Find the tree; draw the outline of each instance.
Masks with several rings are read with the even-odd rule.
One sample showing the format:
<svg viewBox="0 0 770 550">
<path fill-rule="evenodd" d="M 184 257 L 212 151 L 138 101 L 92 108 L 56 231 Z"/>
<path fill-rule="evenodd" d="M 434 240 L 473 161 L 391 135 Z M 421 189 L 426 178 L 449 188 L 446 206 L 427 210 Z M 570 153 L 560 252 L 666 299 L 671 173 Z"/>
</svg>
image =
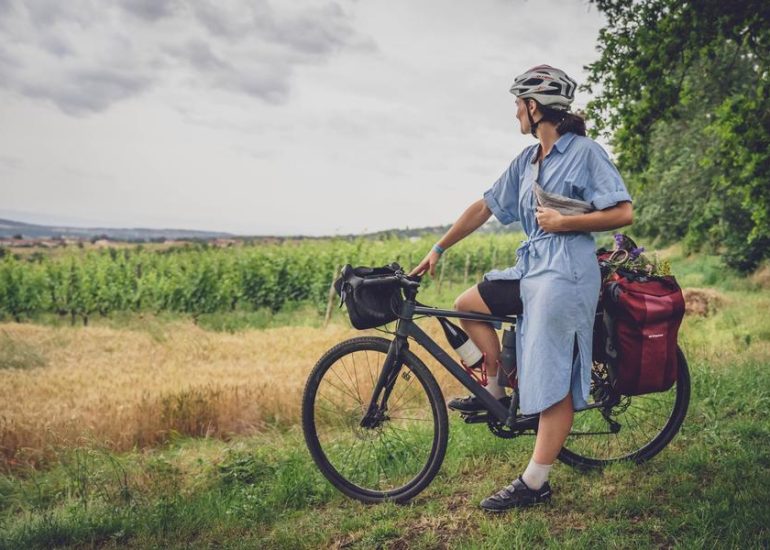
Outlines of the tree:
<svg viewBox="0 0 770 550">
<path fill-rule="evenodd" d="M 595 125 L 596 131 L 610 138 L 635 200 L 639 233 L 666 241 L 683 238 L 691 249 L 708 243 L 721 249 L 727 263 L 745 271 L 755 268 L 762 259 L 770 257 L 770 109 L 770 9 L 765 2 L 755 0 L 682 2 L 671 0 L 595 0 L 608 22 L 599 34 L 600 59 L 589 66 L 588 91 L 599 91 L 587 110 Z"/>
</svg>

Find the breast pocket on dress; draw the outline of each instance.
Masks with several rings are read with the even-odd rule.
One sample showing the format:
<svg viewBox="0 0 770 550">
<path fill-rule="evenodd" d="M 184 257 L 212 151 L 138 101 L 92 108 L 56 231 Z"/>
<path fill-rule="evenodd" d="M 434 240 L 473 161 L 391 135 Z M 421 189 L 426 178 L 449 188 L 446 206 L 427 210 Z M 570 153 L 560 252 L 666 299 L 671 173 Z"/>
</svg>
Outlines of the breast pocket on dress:
<svg viewBox="0 0 770 550">
<path fill-rule="evenodd" d="M 571 198 L 579 200 L 585 200 L 584 195 L 585 187 L 586 183 L 583 178 L 575 177 L 569 177 L 564 180 L 566 194 Z"/>
</svg>

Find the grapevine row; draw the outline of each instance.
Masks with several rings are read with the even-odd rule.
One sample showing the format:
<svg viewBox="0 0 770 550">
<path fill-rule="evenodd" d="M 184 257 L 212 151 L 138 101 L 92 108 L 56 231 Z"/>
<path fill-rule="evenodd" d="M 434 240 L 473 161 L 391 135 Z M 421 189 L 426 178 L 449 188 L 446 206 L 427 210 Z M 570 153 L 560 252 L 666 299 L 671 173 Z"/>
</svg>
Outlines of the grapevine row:
<svg viewBox="0 0 770 550">
<path fill-rule="evenodd" d="M 267 308 L 276 312 L 290 303 L 310 302 L 323 312 L 333 275 L 344 264 L 379 266 L 395 261 L 407 268 L 415 266 L 430 248 L 436 237 L 424 237 L 420 239 L 392 238 L 376 241 L 361 238 L 356 240 L 338 239 L 290 241 L 279 243 L 217 248 L 202 244 L 161 250 L 139 247 L 67 252 L 61 255 L 36 254 L 27 259 L 6 253 L 0 261 L 0 317 L 21 321 L 40 313 L 54 313 L 87 323 L 90 316 L 122 311 L 170 311 L 198 315 L 207 313 Z M 471 235 L 446 252 L 442 259 L 444 276 L 447 281 L 466 281 L 471 285 L 484 271 L 512 264 L 521 235 L 517 234 Z M 425 278 L 425 287 L 435 284 L 434 280 Z"/>
</svg>

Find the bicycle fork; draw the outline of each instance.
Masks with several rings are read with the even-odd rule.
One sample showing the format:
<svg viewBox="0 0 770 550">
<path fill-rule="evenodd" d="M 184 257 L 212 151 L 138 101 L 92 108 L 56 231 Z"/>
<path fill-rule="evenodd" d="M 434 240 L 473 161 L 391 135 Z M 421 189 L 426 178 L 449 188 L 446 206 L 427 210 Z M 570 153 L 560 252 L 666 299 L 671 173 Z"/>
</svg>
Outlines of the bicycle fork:
<svg viewBox="0 0 770 550">
<path fill-rule="evenodd" d="M 359 425 L 364 428 L 377 428 L 382 421 L 386 420 L 387 402 L 403 364 L 402 357 L 404 352 L 408 347 L 407 338 L 398 336 L 392 340 L 377 381 L 373 390 L 368 408 Z"/>
</svg>

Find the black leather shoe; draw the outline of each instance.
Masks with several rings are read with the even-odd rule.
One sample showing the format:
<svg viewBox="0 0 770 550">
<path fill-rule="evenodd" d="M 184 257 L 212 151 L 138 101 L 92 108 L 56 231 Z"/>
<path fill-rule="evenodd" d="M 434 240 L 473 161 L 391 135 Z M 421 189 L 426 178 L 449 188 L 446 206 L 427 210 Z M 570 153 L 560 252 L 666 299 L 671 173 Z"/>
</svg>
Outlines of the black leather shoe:
<svg viewBox="0 0 770 550">
<path fill-rule="evenodd" d="M 521 476 L 519 477 L 506 487 L 482 501 L 479 505 L 485 510 L 491 512 L 502 512 L 514 508 L 531 506 L 537 504 L 545 503 L 550 501 L 552 493 L 549 483 L 545 482 L 543 486 L 537 490 L 530 489 L 524 482 Z"/>
<path fill-rule="evenodd" d="M 470 395 L 462 398 L 455 398 L 448 402 L 447 406 L 451 409 L 466 413 L 478 412 L 487 410 L 483 403 L 474 395 Z M 510 404 L 510 396 L 505 396 L 497 400 L 505 407 L 508 408 Z"/>
</svg>

